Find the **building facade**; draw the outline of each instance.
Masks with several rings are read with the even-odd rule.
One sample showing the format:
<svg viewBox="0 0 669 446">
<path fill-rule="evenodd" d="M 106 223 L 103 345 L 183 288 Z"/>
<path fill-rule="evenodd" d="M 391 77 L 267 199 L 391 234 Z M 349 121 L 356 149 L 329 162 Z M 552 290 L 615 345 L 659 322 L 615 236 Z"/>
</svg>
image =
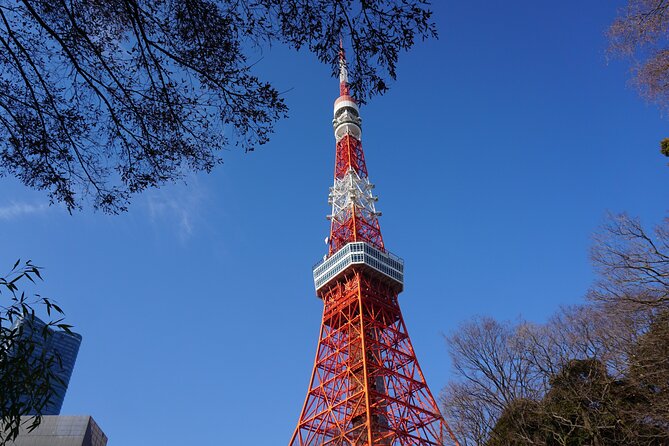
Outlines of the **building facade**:
<svg viewBox="0 0 669 446">
<path fill-rule="evenodd" d="M 108 439 L 104 433 L 91 416 L 44 416 L 41 423 L 36 429 L 29 431 L 27 427 L 30 423 L 31 417 L 22 417 L 22 422 L 25 421 L 19 435 L 15 441 L 7 443 L 8 446 L 106 446 Z"/>
<path fill-rule="evenodd" d="M 32 339 L 36 347 L 32 354 L 35 359 L 46 353 L 46 357 L 54 357 L 58 359 L 53 361 L 52 372 L 59 378 L 51 383 L 55 391 L 53 396 L 41 413 L 43 415 L 59 415 L 74 367 L 82 339 L 81 334 L 53 330 L 43 321 L 34 315 L 20 320 L 14 329 L 20 329 L 19 343 L 23 339 Z M 35 415 L 37 411 L 33 407 L 27 415 Z M 46 336 L 42 336 L 45 329 L 47 330 Z"/>
</svg>

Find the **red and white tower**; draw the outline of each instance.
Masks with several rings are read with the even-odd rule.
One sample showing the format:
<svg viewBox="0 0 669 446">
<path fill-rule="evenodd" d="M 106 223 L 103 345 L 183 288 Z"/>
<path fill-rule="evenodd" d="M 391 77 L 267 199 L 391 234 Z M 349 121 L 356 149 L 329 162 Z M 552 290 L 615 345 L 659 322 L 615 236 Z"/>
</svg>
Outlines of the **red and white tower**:
<svg viewBox="0 0 669 446">
<path fill-rule="evenodd" d="M 289 446 L 440 446 L 459 445 L 442 416 L 419 367 L 398 303 L 398 294 L 403 290 L 403 261 L 386 250 L 378 221 L 380 214 L 375 207 L 377 199 L 372 192 L 374 185 L 369 181 L 361 140 L 361 120 L 356 102 L 350 95 L 343 48 L 340 52 L 340 96 L 335 100 L 333 125 L 336 141 L 336 156 L 333 185 L 330 189 L 329 202 L 332 207 L 328 255 L 313 268 L 316 293 L 323 300 L 324 309 L 315 362 L 306 399 Z"/>
</svg>

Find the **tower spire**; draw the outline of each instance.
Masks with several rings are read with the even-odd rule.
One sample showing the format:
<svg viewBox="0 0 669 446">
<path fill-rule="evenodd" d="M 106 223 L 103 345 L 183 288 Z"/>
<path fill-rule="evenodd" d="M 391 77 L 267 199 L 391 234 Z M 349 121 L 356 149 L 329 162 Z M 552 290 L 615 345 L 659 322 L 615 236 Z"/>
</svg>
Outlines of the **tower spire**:
<svg viewBox="0 0 669 446">
<path fill-rule="evenodd" d="M 339 62 L 339 69 L 340 91 L 340 96 L 350 96 L 348 81 L 348 73 L 347 62 L 345 56 L 345 51 L 343 45 L 342 37 L 340 36 Z"/>
</svg>

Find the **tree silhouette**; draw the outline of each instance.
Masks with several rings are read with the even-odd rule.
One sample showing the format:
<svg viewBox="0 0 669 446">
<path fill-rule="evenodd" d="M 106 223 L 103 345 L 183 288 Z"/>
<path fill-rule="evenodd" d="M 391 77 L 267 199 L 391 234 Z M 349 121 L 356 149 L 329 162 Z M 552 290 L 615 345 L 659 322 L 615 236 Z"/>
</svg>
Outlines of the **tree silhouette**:
<svg viewBox="0 0 669 446">
<path fill-rule="evenodd" d="M 221 161 L 219 150 L 237 145 L 248 151 L 267 141 L 277 120 L 287 115 L 287 106 L 276 88 L 252 74 L 252 50 L 278 43 L 311 51 L 321 61 L 331 65 L 334 73 L 339 42 L 342 35 L 353 49 L 351 87 L 360 101 L 387 90 L 387 80 L 395 78 L 398 53 L 412 47 L 416 40 L 436 36 L 427 0 L 144 0 L 0 0 L 0 174 L 13 175 L 29 187 L 48 191 L 51 201 L 64 203 L 71 212 L 90 198 L 94 207 L 109 213 L 125 211 L 133 194 L 180 179 L 187 171 L 209 171 Z"/>
</svg>

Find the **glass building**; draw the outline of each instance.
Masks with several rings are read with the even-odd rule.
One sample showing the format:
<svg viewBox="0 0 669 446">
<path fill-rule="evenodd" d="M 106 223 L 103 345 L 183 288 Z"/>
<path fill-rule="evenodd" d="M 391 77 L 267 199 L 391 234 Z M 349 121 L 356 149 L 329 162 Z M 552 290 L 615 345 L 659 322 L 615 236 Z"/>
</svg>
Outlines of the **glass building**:
<svg viewBox="0 0 669 446">
<path fill-rule="evenodd" d="M 53 363 L 53 373 L 59 377 L 62 383 L 57 380 L 51 381 L 56 394 L 41 412 L 42 415 L 59 415 L 76 360 L 81 342 L 83 337 L 76 333 L 68 333 L 47 328 L 48 332 L 46 337 L 42 336 L 42 332 L 47 324 L 35 316 L 18 321 L 17 327 L 22 327 L 21 338 L 32 338 L 37 346 L 33 353 L 34 357 L 39 357 L 46 348 L 46 356 L 55 355 L 61 359 Z M 27 415 L 35 415 L 37 411 L 33 409 Z"/>
<path fill-rule="evenodd" d="M 91 416 L 44 416 L 40 425 L 34 431 L 28 431 L 27 427 L 30 423 L 31 417 L 22 417 L 22 427 L 18 437 L 14 442 L 8 442 L 7 446 L 106 446 L 107 442 L 107 437 Z"/>
</svg>

